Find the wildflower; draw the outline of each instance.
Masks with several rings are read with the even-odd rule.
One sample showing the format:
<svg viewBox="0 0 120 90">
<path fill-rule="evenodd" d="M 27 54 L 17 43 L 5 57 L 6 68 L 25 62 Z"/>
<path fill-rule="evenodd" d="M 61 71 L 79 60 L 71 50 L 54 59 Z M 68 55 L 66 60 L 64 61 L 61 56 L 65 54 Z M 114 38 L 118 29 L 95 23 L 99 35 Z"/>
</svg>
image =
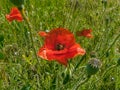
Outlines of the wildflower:
<svg viewBox="0 0 120 90">
<path fill-rule="evenodd" d="M 67 62 L 69 58 L 72 58 L 78 55 L 83 55 L 85 54 L 85 50 L 83 48 L 82 49 L 80 45 L 75 42 L 75 40 L 74 36 L 71 32 L 66 29 L 62 28 L 58 28 L 54 29 L 49 32 L 48 33 L 46 37 L 45 36 L 45 41 L 43 46 L 39 49 L 38 54 L 38 56 L 42 58 L 50 61 L 55 60 L 64 65 L 67 65 Z"/>
<path fill-rule="evenodd" d="M 84 30 L 80 31 L 77 32 L 77 36 L 83 36 L 88 38 L 92 38 L 93 37 L 91 33 L 93 31 L 90 29 L 82 29 Z"/>
<path fill-rule="evenodd" d="M 6 19 L 10 22 L 14 20 L 18 20 L 16 21 L 21 22 L 23 19 L 21 14 L 17 7 L 13 7 L 11 10 L 10 14 L 8 14 L 6 15 Z"/>
<path fill-rule="evenodd" d="M 89 76 L 93 75 L 97 73 L 102 64 L 101 64 L 100 60 L 96 59 L 97 58 L 92 58 L 88 63 L 86 68 L 88 76 Z"/>
<path fill-rule="evenodd" d="M 42 37 L 46 37 L 47 35 L 47 33 L 43 31 L 39 31 L 38 34 Z"/>
</svg>

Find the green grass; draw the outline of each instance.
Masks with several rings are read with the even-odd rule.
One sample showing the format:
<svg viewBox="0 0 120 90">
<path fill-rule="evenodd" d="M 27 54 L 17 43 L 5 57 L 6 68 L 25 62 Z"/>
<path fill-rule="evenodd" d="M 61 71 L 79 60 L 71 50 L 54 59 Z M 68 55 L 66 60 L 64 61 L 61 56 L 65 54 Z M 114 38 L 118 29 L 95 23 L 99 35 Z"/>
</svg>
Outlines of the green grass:
<svg viewBox="0 0 120 90">
<path fill-rule="evenodd" d="M 6 20 L 5 15 L 9 13 L 11 8 L 16 5 L 11 2 L 9 2 L 13 0 L 0 0 L 0 56 L 0 90 L 73 90 L 83 81 L 84 83 L 78 87 L 78 90 L 120 90 L 120 76 L 119 78 L 120 70 L 120 66 L 115 66 L 117 65 L 117 61 L 120 57 L 120 1 L 118 0 L 60 0 L 24 0 L 25 13 L 29 19 L 29 21 L 32 27 L 31 32 L 29 26 L 26 21 L 20 22 L 14 21 L 10 23 Z M 69 61 L 69 65 L 66 67 L 60 64 L 55 61 L 47 61 L 42 59 L 38 57 L 34 54 L 33 43 L 36 52 L 37 52 L 44 42 L 43 38 L 39 37 L 38 32 L 41 30 L 50 30 L 54 28 L 59 28 L 57 27 L 62 27 L 68 29 L 75 34 L 76 42 L 80 43 L 80 44 L 86 51 L 86 56 L 78 56 Z M 102 66 L 96 74 L 91 76 L 91 78 L 85 82 L 84 81 L 87 77 L 86 66 L 88 62 L 91 58 L 91 52 L 94 52 L 97 56 L 95 57 L 102 62 Z M 84 28 L 90 28 L 94 31 L 92 33 L 94 38 L 90 39 L 82 37 L 77 37 L 75 32 L 83 29 Z M 31 36 L 32 34 L 33 44 L 31 40 Z"/>
</svg>

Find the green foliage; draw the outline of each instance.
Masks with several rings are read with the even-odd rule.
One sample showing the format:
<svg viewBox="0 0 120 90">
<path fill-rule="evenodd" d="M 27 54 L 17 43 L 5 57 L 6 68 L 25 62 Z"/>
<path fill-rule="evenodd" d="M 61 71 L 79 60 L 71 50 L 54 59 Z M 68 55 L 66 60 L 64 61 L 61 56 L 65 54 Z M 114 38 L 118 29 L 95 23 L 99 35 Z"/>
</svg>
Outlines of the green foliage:
<svg viewBox="0 0 120 90">
<path fill-rule="evenodd" d="M 39 0 L 41 1 L 35 0 L 0 0 L 0 90 L 71 90 L 75 87 L 80 84 L 78 90 L 120 90 L 120 79 L 119 75 L 120 73 L 120 69 L 118 64 L 120 64 L 120 60 L 117 58 L 120 58 L 120 13 L 120 1 L 118 0 L 59 0 Z M 39 37 L 38 33 L 40 30 L 47 31 L 58 27 L 63 27 L 68 29 L 75 34 L 76 42 L 80 43 L 81 47 L 84 47 L 86 51 L 86 55 L 76 57 L 69 61 L 69 66 L 65 67 L 54 61 L 47 61 L 40 58 L 36 59 L 36 57 L 34 53 L 33 46 L 31 39 L 31 35 L 32 35 L 35 50 L 38 51 L 43 44 L 43 38 Z M 29 19 L 29 21 L 32 27 L 31 33 L 29 26 L 26 21 L 20 22 L 14 21 L 10 23 L 6 20 L 5 15 L 9 13 L 11 8 L 15 6 L 21 7 L 19 6 L 24 5 L 26 15 Z M 90 39 L 83 37 L 77 37 L 76 32 L 84 28 L 88 28 L 87 29 L 91 28 L 93 30 L 92 35 L 93 33 L 94 38 Z M 102 63 L 102 67 L 98 68 L 94 69 L 86 63 L 92 58 L 96 58 L 100 59 Z M 86 80 L 87 76 L 87 72 L 92 75 L 90 79 Z M 86 70 L 86 65 L 88 66 Z"/>
<path fill-rule="evenodd" d="M 16 6 L 20 8 L 22 8 L 22 4 L 23 5 L 25 0 L 10 0 L 10 2 L 14 4 Z"/>
<path fill-rule="evenodd" d="M 119 66 L 120 64 L 120 58 L 118 58 L 117 63 Z"/>
<path fill-rule="evenodd" d="M 4 39 L 4 35 L 0 35 L 0 44 Z"/>
<path fill-rule="evenodd" d="M 4 55 L 1 51 L 0 53 L 0 60 L 3 59 L 4 59 Z"/>
</svg>

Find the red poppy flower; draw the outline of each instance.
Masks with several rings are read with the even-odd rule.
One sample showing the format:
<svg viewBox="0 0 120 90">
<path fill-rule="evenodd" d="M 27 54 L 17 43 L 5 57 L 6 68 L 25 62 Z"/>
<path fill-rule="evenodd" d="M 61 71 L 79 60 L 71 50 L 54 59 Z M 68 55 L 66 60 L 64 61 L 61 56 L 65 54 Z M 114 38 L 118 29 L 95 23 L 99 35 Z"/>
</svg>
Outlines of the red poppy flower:
<svg viewBox="0 0 120 90">
<path fill-rule="evenodd" d="M 93 37 L 91 33 L 93 31 L 90 29 L 85 29 L 81 31 L 79 31 L 77 32 L 77 36 L 83 36 L 88 38 L 92 38 Z"/>
<path fill-rule="evenodd" d="M 47 36 L 46 34 L 44 45 L 40 48 L 38 52 L 38 56 L 39 56 L 44 59 L 51 61 L 51 60 L 55 60 L 64 65 L 67 65 L 67 62 L 69 58 L 72 58 L 78 55 L 83 55 L 85 54 L 85 50 L 83 48 L 82 49 L 80 45 L 75 42 L 75 39 L 73 34 L 69 31 L 63 28 L 57 28 L 55 29 L 54 29 L 47 33 Z"/>
<path fill-rule="evenodd" d="M 20 12 L 17 7 L 13 7 L 11 10 L 10 14 L 8 14 L 6 15 L 6 19 L 10 22 L 14 20 L 16 20 L 20 22 L 23 20 L 22 16 Z"/>
</svg>

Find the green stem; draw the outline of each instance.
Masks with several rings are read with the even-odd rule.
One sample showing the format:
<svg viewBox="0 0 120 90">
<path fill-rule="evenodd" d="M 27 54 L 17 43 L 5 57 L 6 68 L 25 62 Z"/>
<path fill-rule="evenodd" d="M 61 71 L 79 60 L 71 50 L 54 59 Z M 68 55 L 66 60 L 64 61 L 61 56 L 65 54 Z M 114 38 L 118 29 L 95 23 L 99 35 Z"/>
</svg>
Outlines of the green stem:
<svg viewBox="0 0 120 90">
<path fill-rule="evenodd" d="M 77 84 L 76 87 L 72 90 L 78 90 L 80 86 L 87 82 L 90 78 L 91 76 L 87 77 L 85 80 L 81 81 L 82 82 L 78 81 L 79 82 L 81 82 Z"/>
<path fill-rule="evenodd" d="M 84 59 L 85 58 L 85 54 L 77 64 L 73 70 L 73 74 L 74 73 L 76 69 L 77 69 Z"/>
<path fill-rule="evenodd" d="M 102 78 L 106 75 L 107 71 L 108 72 L 113 68 L 117 66 L 118 65 L 114 65 L 110 67 L 103 73 Z"/>
<path fill-rule="evenodd" d="M 101 55 L 101 59 L 105 54 L 107 52 L 108 52 L 118 39 L 119 39 L 120 35 L 119 33 L 118 35 L 114 40 L 108 49 L 107 48 L 106 52 L 104 52 L 102 56 Z"/>
<path fill-rule="evenodd" d="M 30 36 L 31 41 L 33 50 L 34 52 L 34 56 L 35 54 L 36 59 L 38 62 L 39 64 L 38 56 L 37 58 L 36 50 L 34 46 L 34 43 L 32 33 L 32 26 L 30 22 L 28 17 L 26 15 L 24 9 L 24 8 L 23 6 L 22 12 L 23 16 L 27 23 L 29 28 Z"/>
<path fill-rule="evenodd" d="M 117 65 L 113 65 L 108 68 L 107 69 L 102 75 L 101 78 L 100 78 L 94 82 L 92 83 L 96 83 L 104 78 L 104 77 L 110 70 L 115 68 L 116 66 L 117 68 Z"/>
</svg>

